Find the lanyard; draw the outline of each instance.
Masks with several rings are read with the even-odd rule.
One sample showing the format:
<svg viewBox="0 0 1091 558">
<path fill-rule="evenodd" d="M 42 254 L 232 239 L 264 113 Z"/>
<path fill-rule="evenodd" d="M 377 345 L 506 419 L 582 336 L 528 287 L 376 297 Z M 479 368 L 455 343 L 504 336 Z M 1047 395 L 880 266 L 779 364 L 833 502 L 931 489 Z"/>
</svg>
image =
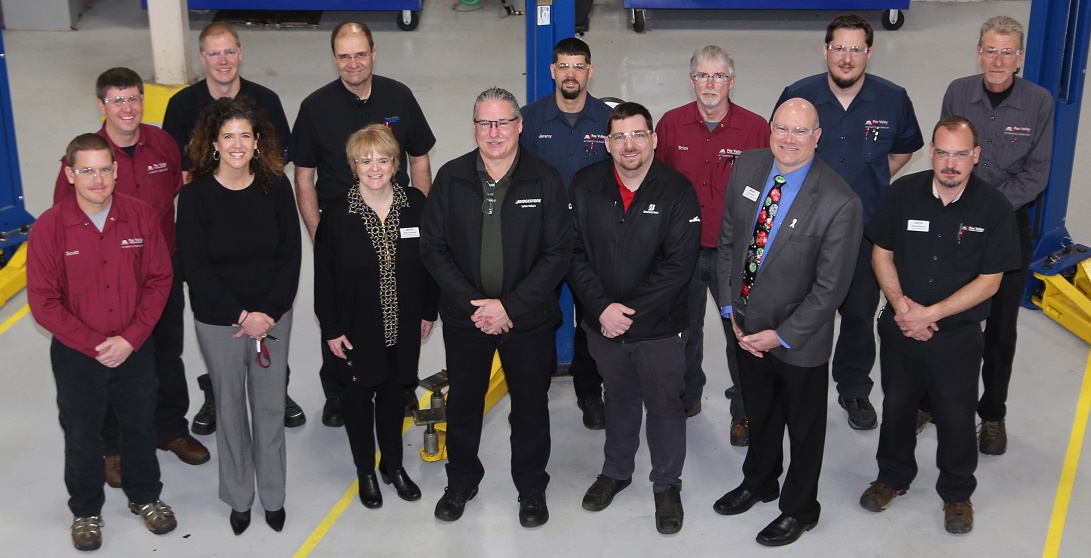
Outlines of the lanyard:
<svg viewBox="0 0 1091 558">
<path fill-rule="evenodd" d="M 265 345 L 265 339 L 264 337 L 256 341 L 257 354 L 255 359 L 258 365 L 262 368 L 269 368 L 271 364 L 271 359 L 268 350 Z"/>
</svg>

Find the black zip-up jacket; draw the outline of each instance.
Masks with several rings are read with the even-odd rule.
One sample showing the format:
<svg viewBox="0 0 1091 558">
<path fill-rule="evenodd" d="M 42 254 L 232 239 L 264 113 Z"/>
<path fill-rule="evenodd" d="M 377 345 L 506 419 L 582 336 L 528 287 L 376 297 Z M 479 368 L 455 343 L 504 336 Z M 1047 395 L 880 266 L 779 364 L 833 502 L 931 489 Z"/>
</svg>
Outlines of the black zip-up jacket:
<svg viewBox="0 0 1091 558">
<path fill-rule="evenodd" d="M 513 324 L 512 330 L 505 335 L 514 336 L 556 327 L 562 319 L 556 291 L 570 263 L 572 246 L 571 219 L 565 188 L 558 172 L 538 157 L 523 149 L 505 196 L 501 213 L 503 241 L 503 286 L 500 300 Z M 441 293 L 439 312 L 445 326 L 467 331 L 478 331 L 470 317 L 477 309 L 469 301 L 486 298 L 481 287 L 481 243 L 484 195 L 476 166 L 478 149 L 443 164 L 437 173 L 425 207 L 421 231 L 421 254 L 423 262 L 440 287 Z"/>
<path fill-rule="evenodd" d="M 623 343 L 663 338 L 680 333 L 688 327 L 687 287 L 697 262 L 701 233 L 700 208 L 694 188 L 686 177 L 655 158 L 628 210 L 624 210 L 612 160 L 597 163 L 584 168 L 575 175 L 570 193 L 576 230 L 572 261 L 567 276 L 569 286 L 586 308 L 584 320 L 593 334 L 600 335 L 599 315 L 612 303 L 618 302 L 637 311 L 631 317 L 633 323 L 626 333 L 611 340 Z"/>
</svg>

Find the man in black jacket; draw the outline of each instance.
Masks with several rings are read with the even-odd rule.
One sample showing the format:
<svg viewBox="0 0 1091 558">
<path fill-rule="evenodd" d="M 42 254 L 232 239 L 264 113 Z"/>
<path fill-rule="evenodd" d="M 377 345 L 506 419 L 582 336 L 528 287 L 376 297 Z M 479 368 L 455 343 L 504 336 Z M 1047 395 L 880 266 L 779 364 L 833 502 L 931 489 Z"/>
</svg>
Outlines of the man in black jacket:
<svg viewBox="0 0 1091 558">
<path fill-rule="evenodd" d="M 478 148 L 445 164 L 438 172 L 422 220 L 422 260 L 441 288 L 440 308 L 450 387 L 446 410 L 447 425 L 448 485 L 434 512 L 437 519 L 451 522 L 461 518 L 466 502 L 475 496 L 485 470 L 478 456 L 484 407 L 494 353 L 499 352 L 511 398 L 512 477 L 520 495 L 519 522 L 525 527 L 537 527 L 549 520 L 544 493 L 550 477 L 545 470 L 550 454 L 548 394 L 555 352 L 555 329 L 562 319 L 556 292 L 571 259 L 571 225 L 563 183 L 557 171 L 534 155 L 518 148 L 522 125 L 518 102 L 510 92 L 494 86 L 481 93 L 475 102 L 473 125 Z"/>
<path fill-rule="evenodd" d="M 613 160 L 588 166 L 574 175 L 571 196 L 576 232 L 568 283 L 587 309 L 581 326 L 588 334 L 588 346 L 605 381 L 606 437 L 602 472 L 583 498 L 583 507 L 591 512 L 606 509 L 615 495 L 631 483 L 639 440 L 642 406 L 647 408 L 646 434 L 651 457 L 657 531 L 664 534 L 676 533 L 682 528 L 681 476 L 686 450 L 686 426 L 682 398 L 684 390 L 685 349 L 689 323 L 686 288 L 697 260 L 701 230 L 700 208 L 693 185 L 682 175 L 654 157 L 656 139 L 651 116 L 645 107 L 632 102 L 620 104 L 610 113 L 607 146 Z"/>
</svg>

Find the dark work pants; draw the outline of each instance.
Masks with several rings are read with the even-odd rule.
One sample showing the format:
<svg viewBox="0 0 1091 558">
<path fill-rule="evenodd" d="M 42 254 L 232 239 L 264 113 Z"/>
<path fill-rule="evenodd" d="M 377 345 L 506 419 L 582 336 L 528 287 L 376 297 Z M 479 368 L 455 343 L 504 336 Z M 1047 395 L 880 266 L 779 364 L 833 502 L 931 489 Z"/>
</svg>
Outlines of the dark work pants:
<svg viewBox="0 0 1091 558">
<path fill-rule="evenodd" d="M 589 352 L 587 334 L 579 324 L 583 323 L 585 308 L 578 298 L 573 296 L 576 323 L 573 340 L 574 350 L 573 359 L 570 365 L 569 372 L 573 379 L 573 385 L 577 399 L 602 399 L 602 388 L 603 380 L 599 372 L 596 362 Z"/>
<path fill-rule="evenodd" d="M 707 298 L 709 291 L 718 307 L 720 299 L 717 266 L 718 252 L 714 249 L 707 249 L 702 247 L 699 253 L 699 258 L 688 286 L 689 335 L 685 350 L 686 367 L 685 374 L 685 390 L 682 401 L 684 409 L 693 409 L 700 403 L 707 377 L 703 368 L 704 336 L 703 330 L 706 312 Z M 720 318 L 726 341 L 726 351 L 728 370 L 733 385 L 726 391 L 730 401 L 730 411 L 732 418 L 746 419 L 745 407 L 741 393 L 737 360 L 734 349 L 737 343 L 730 321 Z"/>
<path fill-rule="evenodd" d="M 647 409 L 646 432 L 652 467 L 649 479 L 653 484 L 653 492 L 663 492 L 672 487 L 681 488 L 681 476 L 686 454 L 686 419 L 682 403 L 684 384 L 686 332 L 666 338 L 628 343 L 615 342 L 594 333 L 589 333 L 589 347 L 600 367 L 604 379 L 606 422 L 606 436 L 602 474 L 610 478 L 622 480 L 631 477 L 635 469 L 634 457 L 639 447 L 643 410 Z"/>
<path fill-rule="evenodd" d="M 443 332 L 450 389 L 446 405 L 448 462 L 446 466 L 449 489 L 469 491 L 478 486 L 485 472 L 478 455 L 482 430 L 485 397 L 488 387 L 494 354 L 498 351 L 505 375 L 511 406 L 510 420 L 511 474 L 520 495 L 535 495 L 545 492 L 550 477 L 546 471 L 551 445 L 548 403 L 548 393 L 556 348 L 555 333 L 552 328 L 513 337 L 509 334 L 495 335 L 457 330 L 452 327 L 444 327 Z"/>
<path fill-rule="evenodd" d="M 387 349 L 390 375 L 387 381 L 375 386 L 361 386 L 351 383 L 343 386 L 345 409 L 345 428 L 358 476 L 374 473 L 376 466 L 375 457 L 377 440 L 384 470 L 391 471 L 403 466 L 402 428 L 404 419 L 404 388 L 397 380 L 396 347 Z M 353 363 L 358 366 L 363 365 L 362 374 L 367 375 L 366 363 Z"/>
<path fill-rule="evenodd" d="M 779 506 L 782 513 L 805 524 L 817 522 L 821 509 L 817 498 L 819 479 L 823 462 L 827 415 L 826 408 L 829 379 L 828 363 L 813 367 L 799 367 L 788 364 L 767 352 L 759 359 L 741 348 L 737 348 L 744 399 L 748 413 L 750 442 L 743 465 L 744 487 L 755 494 L 766 495 L 776 492 L 783 467 L 783 439 L 786 426 L 790 442 L 790 463 L 781 490 Z"/>
<path fill-rule="evenodd" d="M 57 390 L 57 401 L 64 433 L 65 447 L 64 479 L 70 496 L 68 504 L 73 515 L 80 517 L 100 515 L 105 498 L 103 488 L 105 477 L 102 449 L 103 424 L 109 404 L 118 419 L 123 491 L 130 502 L 143 504 L 158 500 L 161 492 L 160 470 L 156 455 L 156 433 L 154 423 L 157 382 L 154 364 L 154 348 L 151 339 L 116 368 L 105 367 L 93 358 L 66 346 L 54 338 L 50 348 L 51 359 Z"/>
<path fill-rule="evenodd" d="M 976 404 L 983 337 L 978 323 L 942 327 L 930 340 L 922 342 L 905 337 L 900 331 L 889 308 L 882 312 L 879 320 L 881 379 L 884 394 L 883 413 L 877 457 L 879 469 L 878 480 L 897 490 L 908 489 L 918 470 L 915 458 L 917 406 L 925 392 L 930 395 L 938 438 L 936 462 L 940 472 L 935 489 L 946 503 L 957 503 L 969 499 L 976 487 L 975 472 L 978 460 L 974 413 Z"/>
<path fill-rule="evenodd" d="M 189 423 L 186 417 L 189 406 L 189 398 L 185 375 L 185 366 L 182 358 L 184 338 L 183 318 L 185 305 L 183 286 L 184 281 L 180 273 L 178 258 L 176 254 L 171 257 L 174 279 L 162 316 L 155 327 L 150 338 L 154 347 L 154 368 L 158 382 L 154 421 L 158 442 L 167 442 L 187 435 Z M 103 455 L 119 455 L 119 431 L 118 420 L 112 408 L 108 409 L 103 426 Z"/>
<path fill-rule="evenodd" d="M 872 243 L 863 238 L 849 293 L 839 309 L 840 319 L 840 331 L 832 361 L 832 375 L 838 392 L 844 399 L 868 398 L 874 384 L 870 376 L 876 354 L 874 319 L 879 300 L 880 291 L 871 265 Z"/>
<path fill-rule="evenodd" d="M 1025 208 L 1016 211 L 1022 261 L 1020 269 L 1004 274 L 998 291 L 992 299 L 989 319 L 985 322 L 983 364 L 981 371 L 983 389 L 977 411 L 982 420 L 995 421 L 1003 420 L 1006 415 L 1006 402 L 1012 371 L 1017 339 L 1017 319 L 1025 287 L 1029 264 L 1033 250 L 1028 212 Z"/>
</svg>

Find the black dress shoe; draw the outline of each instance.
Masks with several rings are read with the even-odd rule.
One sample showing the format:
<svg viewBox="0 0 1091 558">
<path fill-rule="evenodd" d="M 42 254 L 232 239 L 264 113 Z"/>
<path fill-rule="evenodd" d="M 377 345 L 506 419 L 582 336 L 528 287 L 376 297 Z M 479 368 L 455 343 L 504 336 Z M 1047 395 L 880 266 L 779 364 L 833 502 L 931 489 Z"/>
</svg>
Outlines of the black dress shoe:
<svg viewBox="0 0 1091 558">
<path fill-rule="evenodd" d="M 866 430 L 875 429 L 878 424 L 877 415 L 876 411 L 870 402 L 868 398 L 845 398 L 839 395 L 838 400 L 839 405 L 848 412 L 848 423 L 850 427 L 856 430 Z"/>
<path fill-rule="evenodd" d="M 614 497 L 622 490 L 631 484 L 632 477 L 622 480 L 614 479 L 600 474 L 585 494 L 582 503 L 582 507 L 586 510 L 595 512 L 603 510 L 610 505 Z"/>
<path fill-rule="evenodd" d="M 248 510 L 241 512 L 232 510 L 229 519 L 232 530 L 236 536 L 240 535 L 249 527 L 251 518 L 251 512 Z"/>
<path fill-rule="evenodd" d="M 469 491 L 453 490 L 448 487 L 444 490 L 444 494 L 437 503 L 434 514 L 436 518 L 442 521 L 457 521 L 463 514 L 466 503 L 477 495 L 478 490 L 476 487 Z"/>
<path fill-rule="evenodd" d="M 790 544 L 799 539 L 803 532 L 813 529 L 818 523 L 817 518 L 813 523 L 805 524 L 791 517 L 782 514 L 766 527 L 757 535 L 756 540 L 759 544 L 766 546 L 782 546 Z"/>
<path fill-rule="evenodd" d="M 285 427 L 290 428 L 294 428 L 302 426 L 306 423 L 306 415 L 302 409 L 291 397 L 286 395 L 284 421 Z"/>
<path fill-rule="evenodd" d="M 380 465 L 379 470 L 382 480 L 386 484 L 393 484 L 399 497 L 404 500 L 409 501 L 418 501 L 421 497 L 421 490 L 409 477 L 403 467 L 399 467 L 393 470 L 389 473 Z"/>
<path fill-rule="evenodd" d="M 716 512 L 722 515 L 733 515 L 740 514 L 747 511 L 758 502 L 771 502 L 779 497 L 779 490 L 764 496 L 760 496 L 751 492 L 740 485 L 739 487 L 727 493 L 722 497 L 716 501 L 713 507 Z"/>
<path fill-rule="evenodd" d="M 209 435 L 214 433 L 216 429 L 216 408 L 215 401 L 206 395 L 206 399 L 195 416 L 192 421 L 191 430 L 194 434 L 201 435 Z"/>
<path fill-rule="evenodd" d="M 382 507 L 383 503 L 383 498 L 379 488 L 378 480 L 374 472 L 359 476 L 359 496 L 362 503 L 367 509 L 377 509 Z"/>
<path fill-rule="evenodd" d="M 323 408 L 322 421 L 323 425 L 334 428 L 343 426 L 345 422 L 344 409 L 344 404 L 342 399 L 336 398 L 328 398 Z"/>
<path fill-rule="evenodd" d="M 281 532 L 285 523 L 286 515 L 285 509 L 283 507 L 279 510 L 273 511 L 266 510 L 265 514 L 266 522 L 274 531 Z"/>
<path fill-rule="evenodd" d="M 549 514 L 544 493 L 524 496 L 519 497 L 520 508 L 518 513 L 520 524 L 525 528 L 534 528 L 545 524 L 549 518 Z"/>
<path fill-rule="evenodd" d="M 577 401 L 577 405 L 583 412 L 583 423 L 586 428 L 594 430 L 600 430 L 605 429 L 606 424 L 605 409 L 602 398 L 589 398 L 587 399 L 581 399 Z"/>
<path fill-rule="evenodd" d="M 655 508 L 655 519 L 657 531 L 662 534 L 673 534 L 677 533 L 681 530 L 683 523 L 684 513 L 680 497 L 680 488 L 671 485 L 666 491 L 654 494 Z"/>
</svg>

